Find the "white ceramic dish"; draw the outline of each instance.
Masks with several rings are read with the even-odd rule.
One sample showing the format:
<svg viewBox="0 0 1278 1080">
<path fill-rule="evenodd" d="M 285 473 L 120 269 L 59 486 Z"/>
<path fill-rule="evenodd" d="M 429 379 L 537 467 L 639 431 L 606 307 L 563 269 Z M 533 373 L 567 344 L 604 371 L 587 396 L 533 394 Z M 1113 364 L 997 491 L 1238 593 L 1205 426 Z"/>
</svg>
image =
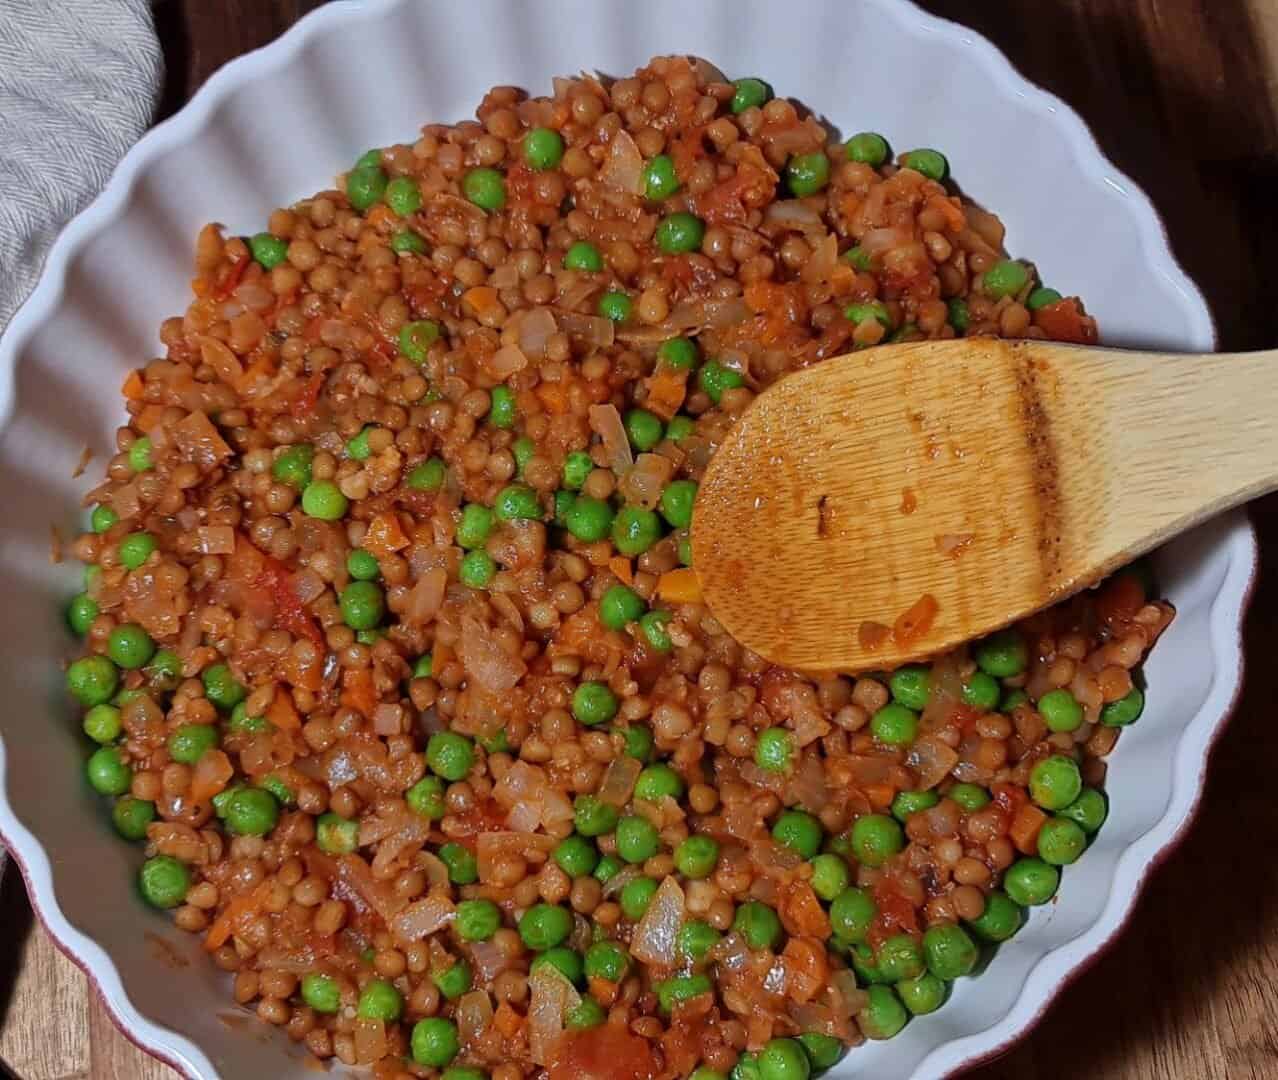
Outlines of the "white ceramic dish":
<svg viewBox="0 0 1278 1080">
<path fill-rule="evenodd" d="M 776 5 L 648 0 L 641 4 L 574 0 L 470 0 L 465 4 L 381 0 L 325 6 L 271 46 L 227 66 L 179 115 L 147 136 L 125 160 L 104 195 L 63 233 L 36 292 L 11 325 L 0 348 L 0 559 L 7 587 L 0 628 L 8 659 L 0 673 L 0 832 L 20 863 L 39 914 L 66 951 L 88 972 L 128 1036 L 194 1078 L 310 1078 L 298 1051 L 260 1027 L 231 1028 L 218 1018 L 231 1011 L 225 980 L 198 956 L 198 943 L 135 901 L 131 882 L 140 853 L 114 840 L 101 807 L 80 778 L 85 750 L 62 694 L 59 664 L 70 648 L 59 613 L 76 571 L 48 564 L 49 524 L 73 534 L 87 481 L 70 479 L 86 440 L 103 460 L 121 410 L 116 390 L 125 372 L 156 352 L 158 322 L 184 306 L 193 236 L 208 218 L 241 233 L 259 229 L 268 211 L 325 185 L 367 147 L 409 139 L 423 121 L 466 118 L 488 86 L 505 82 L 545 92 L 553 75 L 586 67 L 621 75 L 661 52 L 700 53 L 734 75 L 756 74 L 822 112 L 846 132 L 872 126 L 900 146 L 942 147 L 966 191 L 1004 217 L 1012 251 L 1037 260 L 1046 281 L 1086 297 L 1109 343 L 1210 350 L 1215 338 L 1204 300 L 1176 265 L 1146 196 L 1104 159 L 1081 120 L 1058 100 L 1029 84 L 983 38 L 898 0 L 792 0 Z M 1157 569 L 1180 614 L 1148 664 L 1149 708 L 1112 757 L 1110 821 L 1084 859 L 1067 872 L 1058 903 L 1040 911 L 980 978 L 963 980 L 943 1011 L 913 1023 L 894 1041 L 860 1048 L 829 1075 L 936 1078 L 995 1054 L 1028 1029 L 1062 986 L 1118 934 L 1149 871 L 1178 840 L 1200 796 L 1207 753 L 1231 706 L 1241 679 L 1240 622 L 1256 562 L 1254 535 L 1240 512 L 1176 541 L 1157 555 Z"/>
</svg>

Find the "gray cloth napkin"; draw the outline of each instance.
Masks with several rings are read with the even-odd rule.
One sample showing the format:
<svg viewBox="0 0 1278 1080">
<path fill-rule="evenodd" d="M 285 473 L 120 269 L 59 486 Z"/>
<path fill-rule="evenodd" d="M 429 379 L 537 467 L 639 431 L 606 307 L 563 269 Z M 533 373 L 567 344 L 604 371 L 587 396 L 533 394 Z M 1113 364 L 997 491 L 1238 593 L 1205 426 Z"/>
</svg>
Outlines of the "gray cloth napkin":
<svg viewBox="0 0 1278 1080">
<path fill-rule="evenodd" d="M 49 248 L 60 229 L 98 193 L 125 152 L 150 124 L 162 83 L 163 63 L 147 0 L 0 0 L 0 332 L 33 288 Z M 0 874 L 6 859 L 0 846 Z"/>
</svg>

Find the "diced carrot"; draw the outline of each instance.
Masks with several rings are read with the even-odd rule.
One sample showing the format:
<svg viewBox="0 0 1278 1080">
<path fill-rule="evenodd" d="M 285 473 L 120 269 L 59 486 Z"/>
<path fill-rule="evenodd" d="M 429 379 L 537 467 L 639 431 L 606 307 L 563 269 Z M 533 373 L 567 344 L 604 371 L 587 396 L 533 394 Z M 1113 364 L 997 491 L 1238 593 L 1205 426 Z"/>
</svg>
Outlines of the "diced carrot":
<svg viewBox="0 0 1278 1080">
<path fill-rule="evenodd" d="M 1081 344 L 1095 344 L 1098 339 L 1097 321 L 1083 312 L 1078 299 L 1070 297 L 1042 307 L 1034 315 L 1034 323 L 1053 340 Z"/>
<path fill-rule="evenodd" d="M 644 403 L 650 410 L 665 420 L 670 420 L 682 405 L 686 396 L 687 388 L 687 374 L 662 365 L 650 376 L 644 379 L 647 396 Z"/>
<path fill-rule="evenodd" d="M 813 1000 L 827 985 L 829 974 L 829 967 L 824 946 L 818 941 L 803 937 L 791 937 L 782 953 L 782 960 L 786 973 L 786 992 L 794 1001 L 805 1002 Z"/>
<path fill-rule="evenodd" d="M 225 753 L 220 750 L 215 749 L 205 752 L 194 767 L 189 794 L 191 801 L 196 804 L 203 804 L 225 789 L 234 774 L 234 769 Z"/>
<path fill-rule="evenodd" d="M 810 885 L 803 881 L 794 881 L 784 888 L 777 910 L 788 932 L 795 935 L 805 935 L 823 939 L 830 935 L 831 929 L 829 918 Z"/>
<path fill-rule="evenodd" d="M 839 206 L 840 212 L 845 218 L 850 220 L 854 218 L 860 209 L 862 204 L 862 199 L 854 192 L 847 192 L 840 201 Z"/>
<path fill-rule="evenodd" d="M 266 713 L 266 719 L 277 728 L 283 730 L 295 730 L 300 729 L 301 725 L 300 717 L 293 702 L 292 695 L 282 687 L 277 687 L 275 695 Z"/>
<path fill-rule="evenodd" d="M 633 584 L 633 572 L 630 560 L 623 556 L 616 556 L 609 559 L 609 568 L 616 577 L 624 584 L 628 586 Z"/>
<path fill-rule="evenodd" d="M 226 943 L 235 931 L 235 926 L 243 916 L 255 913 L 263 907 L 270 895 L 273 888 L 273 878 L 261 883 L 250 893 L 235 897 L 210 927 L 205 936 L 204 948 L 212 953 Z"/>
<path fill-rule="evenodd" d="M 1037 843 L 1039 832 L 1048 818 L 1047 814 L 1033 804 L 1027 803 L 1020 807 L 1013 818 L 1009 832 L 1015 846 L 1021 853 L 1029 855 L 1037 854 Z"/>
<path fill-rule="evenodd" d="M 388 511 L 376 515 L 370 523 L 362 547 L 379 559 L 383 559 L 408 546 L 410 541 L 404 532 L 397 515 Z"/>
<path fill-rule="evenodd" d="M 339 699 L 341 704 L 353 708 L 370 720 L 378 702 L 378 696 L 375 689 L 371 669 L 347 670 L 343 676 L 343 687 Z"/>
<path fill-rule="evenodd" d="M 880 809 L 890 806 L 895 795 L 895 790 L 891 784 L 868 784 L 862 790 L 873 807 Z"/>
<path fill-rule="evenodd" d="M 139 372 L 136 369 L 131 371 L 124 381 L 122 388 L 122 392 L 125 397 L 130 400 L 139 400 L 143 397 L 144 387 L 143 381 Z"/>
<path fill-rule="evenodd" d="M 464 291 L 462 298 L 463 302 L 468 305 L 476 316 L 482 316 L 487 312 L 493 309 L 499 303 L 497 290 L 490 286 L 476 286 Z"/>
<path fill-rule="evenodd" d="M 672 603 L 700 603 L 702 599 L 702 591 L 698 575 L 692 567 L 671 570 L 665 573 L 658 579 L 657 592 L 660 597 Z"/>
<path fill-rule="evenodd" d="M 145 405 L 142 410 L 134 419 L 134 425 L 144 433 L 148 433 L 158 424 L 164 413 L 166 407 L 156 404 Z"/>
<path fill-rule="evenodd" d="M 494 1012 L 492 1021 L 493 1025 L 504 1038 L 511 1039 L 518 1033 L 523 1023 L 523 1018 L 510 1006 L 509 1002 L 503 1001 Z"/>
<path fill-rule="evenodd" d="M 567 413 L 569 409 L 568 393 L 563 383 L 555 382 L 543 382 L 537 386 L 536 391 L 538 397 L 546 411 L 555 415 L 562 415 Z"/>
<path fill-rule="evenodd" d="M 383 203 L 378 203 L 366 213 L 365 218 L 367 223 L 376 229 L 384 223 L 393 223 L 395 219 L 394 213 Z"/>
<path fill-rule="evenodd" d="M 956 198 L 939 195 L 933 195 L 926 201 L 926 208 L 937 211 L 945 217 L 946 230 L 955 233 L 961 232 L 966 227 L 966 218 Z"/>
</svg>

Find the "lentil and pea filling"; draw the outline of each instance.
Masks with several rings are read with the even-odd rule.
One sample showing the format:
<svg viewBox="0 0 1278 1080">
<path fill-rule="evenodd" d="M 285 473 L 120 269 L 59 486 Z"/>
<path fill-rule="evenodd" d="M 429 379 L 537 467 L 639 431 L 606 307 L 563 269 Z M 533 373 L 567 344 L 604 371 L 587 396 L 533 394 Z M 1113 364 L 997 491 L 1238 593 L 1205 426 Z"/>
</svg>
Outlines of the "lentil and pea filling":
<svg viewBox="0 0 1278 1080">
<path fill-rule="evenodd" d="M 729 82 L 702 62 L 661 57 L 628 79 L 556 79 L 551 98 L 494 88 L 468 123 L 425 126 L 416 142 L 368 151 L 333 189 L 271 214 L 265 231 L 244 239 L 211 224 L 199 234 L 190 307 L 161 326 L 162 353 L 126 379 L 127 420 L 75 552 L 87 569 L 68 616 L 84 647 L 66 675 L 94 749 L 86 770 L 122 838 L 144 847 L 139 890 L 233 975 L 233 998 L 313 1053 L 389 1077 L 804 1080 L 865 1039 L 890 1039 L 1020 927 L 1026 907 L 1045 903 L 1106 818 L 1105 758 L 1144 703 L 1132 673 L 1173 615 L 1137 570 L 968 648 L 887 674 L 816 679 L 769 665 L 727 636 L 701 601 L 688 540 L 699 476 L 724 433 L 760 390 L 790 370 L 880 342 L 981 334 L 1094 341 L 1095 321 L 1005 253 L 999 220 L 953 194 L 938 150 L 892 151 L 869 131 L 842 143 L 755 77 Z"/>
</svg>

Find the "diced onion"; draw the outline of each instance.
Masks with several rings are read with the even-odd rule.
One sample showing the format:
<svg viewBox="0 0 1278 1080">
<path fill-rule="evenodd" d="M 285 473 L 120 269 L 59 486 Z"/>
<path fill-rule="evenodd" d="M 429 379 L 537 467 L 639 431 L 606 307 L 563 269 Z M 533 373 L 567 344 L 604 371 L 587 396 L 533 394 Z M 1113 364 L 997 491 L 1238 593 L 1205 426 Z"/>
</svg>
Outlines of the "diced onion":
<svg viewBox="0 0 1278 1080">
<path fill-rule="evenodd" d="M 411 904 L 391 920 L 391 929 L 401 939 L 407 942 L 418 941 L 448 925 L 455 917 L 455 907 L 445 892 L 434 892 Z"/>
<path fill-rule="evenodd" d="M 456 1016 L 459 1039 L 463 1045 L 468 1044 L 485 1031 L 491 1025 L 494 1009 L 488 992 L 478 988 L 465 994 L 458 1001 Z"/>
<path fill-rule="evenodd" d="M 633 465 L 634 460 L 629 441 L 621 418 L 616 406 L 609 403 L 602 405 L 591 405 L 588 410 L 589 425 L 594 432 L 600 436 L 609 467 L 620 476 Z"/>
<path fill-rule="evenodd" d="M 564 976 L 548 963 L 537 968 L 529 977 L 530 999 L 528 1014 L 528 1036 L 530 1057 L 538 1064 L 547 1064 L 554 1045 L 563 1031 L 566 1012 L 580 1004 L 580 996 Z"/>
<path fill-rule="evenodd" d="M 638 777 L 643 767 L 639 760 L 627 754 L 614 759 L 609 765 L 600 784 L 597 795 L 600 801 L 619 807 L 623 806 L 629 801 Z"/>
<path fill-rule="evenodd" d="M 672 874 L 664 879 L 635 930 L 631 941 L 630 950 L 634 956 L 645 963 L 666 967 L 675 965 L 675 942 L 685 914 L 685 895 L 676 878 Z"/>
</svg>

